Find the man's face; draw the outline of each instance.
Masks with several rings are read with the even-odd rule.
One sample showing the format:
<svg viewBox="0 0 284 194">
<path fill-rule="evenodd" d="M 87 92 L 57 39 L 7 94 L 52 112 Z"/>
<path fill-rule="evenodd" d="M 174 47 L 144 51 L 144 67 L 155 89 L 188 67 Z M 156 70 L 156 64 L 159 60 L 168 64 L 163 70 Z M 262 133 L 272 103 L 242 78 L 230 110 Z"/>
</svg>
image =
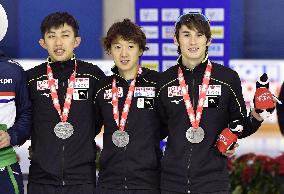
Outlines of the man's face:
<svg viewBox="0 0 284 194">
<path fill-rule="evenodd" d="M 142 54 L 143 52 L 139 47 L 139 45 L 135 42 L 131 40 L 125 40 L 121 37 L 119 37 L 111 43 L 110 54 L 112 57 L 114 61 L 116 66 L 118 67 L 119 71 L 128 72 L 132 72 L 137 70 L 138 62 L 139 58 Z"/>
<path fill-rule="evenodd" d="M 207 40 L 206 35 L 202 34 L 195 29 L 189 29 L 186 25 L 182 25 L 179 31 L 179 42 L 175 36 L 174 41 L 177 46 L 180 46 L 182 58 L 188 60 L 202 61 L 205 57 L 206 47 L 210 45 L 211 44 L 211 40 Z"/>
<path fill-rule="evenodd" d="M 74 32 L 71 26 L 70 26 L 65 23 L 65 24 L 56 29 L 52 28 L 44 34 L 44 39 L 40 39 L 39 42 L 42 47 L 47 50 L 49 55 L 53 61 L 64 61 L 68 60 L 72 57 L 74 48 L 78 47 L 81 41 L 80 37 L 75 37 Z"/>
</svg>

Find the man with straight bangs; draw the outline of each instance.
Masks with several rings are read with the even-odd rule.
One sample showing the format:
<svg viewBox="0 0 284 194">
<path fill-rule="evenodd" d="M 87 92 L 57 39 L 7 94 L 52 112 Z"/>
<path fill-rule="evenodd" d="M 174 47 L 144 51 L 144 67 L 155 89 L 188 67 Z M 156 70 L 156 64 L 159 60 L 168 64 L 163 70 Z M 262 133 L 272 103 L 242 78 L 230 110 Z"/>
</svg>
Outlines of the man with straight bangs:
<svg viewBox="0 0 284 194">
<path fill-rule="evenodd" d="M 163 138 L 163 129 L 158 118 L 155 107 L 157 91 L 157 83 L 159 75 L 157 72 L 144 68 L 139 65 L 139 58 L 147 48 L 145 35 L 140 28 L 128 19 L 125 19 L 121 22 L 115 23 L 111 26 L 103 40 L 104 47 L 107 53 L 112 56 L 115 65 L 112 69 L 113 75 L 101 80 L 98 86 L 96 96 L 95 102 L 97 113 L 96 117 L 97 131 L 104 124 L 103 147 L 99 164 L 100 168 L 98 182 L 98 186 L 96 194 L 160 194 L 160 159 L 162 155 L 159 145 L 160 139 Z"/>
<path fill-rule="evenodd" d="M 211 43 L 211 34 L 209 21 L 203 14 L 194 12 L 180 16 L 176 22 L 174 41 L 178 48 L 179 57 L 176 65 L 161 74 L 161 81 L 158 94 L 158 107 L 163 121 L 169 130 L 166 149 L 163 157 L 161 161 L 162 170 L 161 175 L 161 186 L 162 194 L 183 194 L 187 193 L 202 194 L 208 193 L 215 194 L 229 194 L 229 179 L 227 165 L 227 156 L 233 155 L 235 146 L 231 151 L 229 146 L 225 147 L 225 151 L 219 145 L 234 135 L 231 131 L 241 127 L 243 130 L 237 131 L 239 138 L 248 136 L 256 131 L 261 124 L 262 118 L 253 110 L 248 118 L 242 92 L 241 83 L 238 74 L 231 69 L 210 61 L 208 54 L 208 48 Z M 230 127 L 229 135 L 227 135 L 228 124 L 236 127 Z"/>
<path fill-rule="evenodd" d="M 45 17 L 41 24 L 41 30 L 42 38 L 38 41 L 42 47 L 48 51 L 47 62 L 28 70 L 28 76 L 29 88 L 32 104 L 33 124 L 31 138 L 31 146 L 32 150 L 31 163 L 29 173 L 28 194 L 93 194 L 95 190 L 96 170 L 95 164 L 96 148 L 96 144 L 94 139 L 96 134 L 94 122 L 94 88 L 100 78 L 104 77 L 104 74 L 97 66 L 77 59 L 74 53 L 74 49 L 79 46 L 81 39 L 79 36 L 79 27 L 77 22 L 73 16 L 66 12 L 55 12 Z"/>
</svg>

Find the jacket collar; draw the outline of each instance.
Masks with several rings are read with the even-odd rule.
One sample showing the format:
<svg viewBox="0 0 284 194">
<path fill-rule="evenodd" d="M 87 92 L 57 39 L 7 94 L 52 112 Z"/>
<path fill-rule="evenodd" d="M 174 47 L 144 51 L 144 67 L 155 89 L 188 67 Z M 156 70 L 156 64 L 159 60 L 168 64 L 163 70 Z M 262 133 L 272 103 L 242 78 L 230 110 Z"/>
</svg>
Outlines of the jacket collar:
<svg viewBox="0 0 284 194">
<path fill-rule="evenodd" d="M 201 63 L 194 67 L 195 68 L 191 70 L 191 69 L 182 64 L 182 57 L 181 54 L 177 60 L 177 63 L 179 67 L 180 67 L 184 70 L 196 72 L 201 72 L 205 71 L 206 67 L 207 67 L 208 59 L 208 55 L 207 53 L 205 57 L 201 62 Z"/>
<path fill-rule="evenodd" d="M 127 81 L 128 80 L 125 80 L 121 75 L 120 77 L 119 72 L 117 66 L 114 65 L 111 70 L 113 73 L 113 75 L 115 78 Z M 138 77 L 141 78 L 145 76 L 145 75 L 149 73 L 149 69 L 142 67 L 142 74 Z"/>
<path fill-rule="evenodd" d="M 49 63 L 52 69 L 53 74 L 55 79 L 65 80 L 69 79 L 71 74 L 74 70 L 75 66 L 75 58 L 72 58 L 65 61 L 59 61 L 55 62 L 51 61 Z M 78 59 L 77 61 L 77 73 L 78 71 Z"/>
</svg>

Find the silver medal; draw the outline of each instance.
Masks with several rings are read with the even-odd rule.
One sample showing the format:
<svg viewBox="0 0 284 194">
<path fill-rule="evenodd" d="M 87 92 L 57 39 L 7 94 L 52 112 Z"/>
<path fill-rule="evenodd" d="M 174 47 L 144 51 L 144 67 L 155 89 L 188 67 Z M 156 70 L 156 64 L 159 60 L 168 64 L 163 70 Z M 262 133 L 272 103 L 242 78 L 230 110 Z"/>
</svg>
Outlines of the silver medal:
<svg viewBox="0 0 284 194">
<path fill-rule="evenodd" d="M 65 139 L 69 139 L 67 138 L 71 137 L 74 131 L 73 127 L 70 123 L 66 122 L 59 122 L 56 126 L 55 125 L 54 132 L 58 138 Z"/>
<path fill-rule="evenodd" d="M 118 147 L 125 147 L 129 142 L 129 136 L 127 132 L 119 130 L 117 130 L 113 133 L 112 138 L 112 142 Z"/>
<path fill-rule="evenodd" d="M 186 132 L 186 137 L 189 142 L 194 143 L 199 143 L 203 140 L 205 135 L 204 130 L 200 127 L 196 128 L 196 129 L 192 127 L 190 127 Z"/>
</svg>

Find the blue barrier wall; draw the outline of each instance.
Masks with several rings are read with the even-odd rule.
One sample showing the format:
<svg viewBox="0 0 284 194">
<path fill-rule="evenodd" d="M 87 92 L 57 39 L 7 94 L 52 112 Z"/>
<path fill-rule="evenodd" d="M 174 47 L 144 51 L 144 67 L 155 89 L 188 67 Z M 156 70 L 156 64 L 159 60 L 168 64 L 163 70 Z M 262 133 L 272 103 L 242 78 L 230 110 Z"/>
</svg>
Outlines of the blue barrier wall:
<svg viewBox="0 0 284 194">
<path fill-rule="evenodd" d="M 231 1 L 230 24 L 230 58 L 233 59 L 240 58 L 244 58 L 244 3 L 243 1 L 245 0 L 233 0 Z"/>
<path fill-rule="evenodd" d="M 284 29 L 284 21 L 283 23 L 284 13 L 283 9 L 284 7 L 284 0 L 246 0 L 248 1 L 243 0 L 245 9 L 244 10 L 244 20 L 243 20 L 245 28 L 244 39 L 244 58 L 266 58 L 277 59 L 284 58 L 284 35 L 283 37 Z"/>
<path fill-rule="evenodd" d="M 6 11 L 9 22 L 8 25 L 8 29 L 6 34 L 4 38 L 0 43 L 0 49 L 4 51 L 5 51 L 6 55 L 13 57 L 17 57 L 18 51 L 19 51 L 18 42 L 19 42 L 18 37 L 18 5 L 16 0 L 0 0 L 0 4 L 3 6 Z"/>
<path fill-rule="evenodd" d="M 7 1 L 1 0 L 1 4 L 7 4 L 7 7 L 11 7 L 11 9 L 7 9 L 8 15 L 16 14 L 18 21 L 11 21 L 9 16 L 9 26 L 18 26 L 9 36 L 13 38 L 9 41 L 12 41 L 12 47 L 3 43 L 2 48 L 7 54 L 13 53 L 11 57 L 24 58 L 39 58 L 46 57 L 47 55 L 46 51 L 39 46 L 38 41 L 41 37 L 40 30 L 40 26 L 41 22 L 45 16 L 52 12 L 59 11 L 66 11 L 70 13 L 78 20 L 80 27 L 80 33 L 82 40 L 80 47 L 75 50 L 79 58 L 102 58 L 102 52 L 100 40 L 102 35 L 102 0 L 86 0 L 82 1 L 72 0 L 62 0 L 58 1 L 48 0 L 41 1 L 35 0 L 26 0 L 22 1 L 18 0 L 9 0 Z M 16 48 L 17 52 L 12 51 L 12 49 Z"/>
<path fill-rule="evenodd" d="M 100 41 L 102 34 L 103 25 L 102 16 L 102 0 L 86 0 L 82 1 L 74 0 L 62 0 L 58 1 L 50 0 L 0 0 L 7 12 L 9 20 L 9 26 L 7 35 L 0 43 L 0 49 L 4 50 L 9 56 L 16 58 L 37 58 L 46 57 L 46 52 L 37 44 L 40 37 L 40 32 L 39 28 L 41 20 L 49 13 L 55 11 L 68 11 L 73 14 L 78 20 L 80 24 L 80 33 L 82 36 L 82 45 L 77 49 L 77 53 L 80 58 L 102 58 L 102 51 Z M 234 0 L 231 1 L 230 42 L 230 58 L 236 59 L 241 58 L 266 58 L 279 59 L 284 58 L 284 40 L 283 36 L 284 28 L 284 24 L 282 21 L 284 14 L 283 10 L 284 4 L 284 0 Z"/>
</svg>

